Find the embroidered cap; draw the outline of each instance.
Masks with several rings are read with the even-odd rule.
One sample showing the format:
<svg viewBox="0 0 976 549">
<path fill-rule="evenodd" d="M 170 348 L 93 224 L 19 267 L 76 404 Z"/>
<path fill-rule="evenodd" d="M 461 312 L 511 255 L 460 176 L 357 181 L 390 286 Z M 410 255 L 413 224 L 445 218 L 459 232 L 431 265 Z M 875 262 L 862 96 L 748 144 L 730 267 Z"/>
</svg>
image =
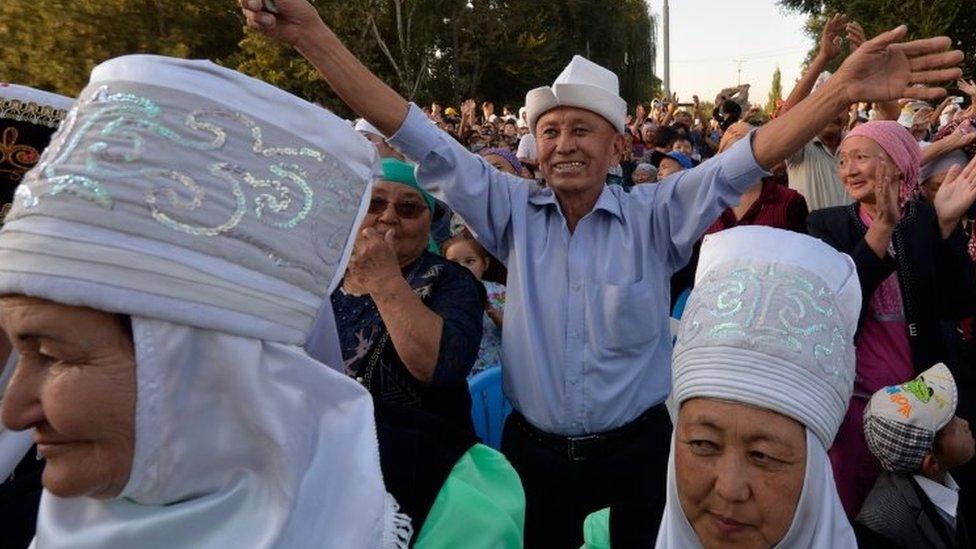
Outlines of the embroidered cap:
<svg viewBox="0 0 976 549">
<path fill-rule="evenodd" d="M 886 387 L 876 392 L 870 400 L 864 414 L 864 432 L 868 447 L 886 470 L 894 472 L 915 472 L 920 469 L 924 456 L 931 452 L 937 432 L 947 425 L 955 414 L 958 398 L 957 388 L 953 376 L 945 364 L 939 363 L 924 372 L 914 379 L 904 384 Z"/>
<path fill-rule="evenodd" d="M 379 173 L 376 149 L 337 116 L 267 84 L 208 62 L 139 55 L 116 58 L 95 68 L 90 81 L 35 168 L 25 175 L 0 238 L 0 292 L 33 295 L 38 284 L 55 289 L 54 301 L 120 313 L 128 313 L 268 340 L 302 344 L 324 299 L 338 283 L 352 247 L 352 234 L 365 214 L 371 182 Z M 100 291 L 108 284 L 116 291 Z"/>
<path fill-rule="evenodd" d="M 64 118 L 73 101 L 69 98 L 55 94 L 19 85 L 0 83 L 0 224 L 8 213 L 16 187 L 20 184 L 25 174 L 39 162 L 41 153 L 49 143 L 51 136 Z"/>
<path fill-rule="evenodd" d="M 829 448 L 846 412 L 853 389 L 854 371 L 853 339 L 862 299 L 853 260 L 817 239 L 797 233 L 760 226 L 742 226 L 707 236 L 702 246 L 696 280 L 681 321 L 673 357 L 673 385 L 671 401 L 673 408 L 693 397 L 707 397 L 735 401 L 766 408 L 792 418 L 805 425 Z"/>
<path fill-rule="evenodd" d="M 627 104 L 619 95 L 619 80 L 615 73 L 576 54 L 551 86 L 543 86 L 529 91 L 526 96 L 526 106 L 529 130 L 535 136 L 538 119 L 546 112 L 561 106 L 575 107 L 591 111 L 606 119 L 619 133 L 624 131 Z"/>
</svg>

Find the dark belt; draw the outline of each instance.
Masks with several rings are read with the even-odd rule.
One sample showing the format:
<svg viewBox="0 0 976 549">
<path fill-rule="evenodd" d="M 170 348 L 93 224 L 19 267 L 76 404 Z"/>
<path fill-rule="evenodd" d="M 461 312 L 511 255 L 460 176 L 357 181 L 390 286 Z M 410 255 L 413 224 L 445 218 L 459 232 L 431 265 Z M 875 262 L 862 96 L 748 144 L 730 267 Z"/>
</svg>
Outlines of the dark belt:
<svg viewBox="0 0 976 549">
<path fill-rule="evenodd" d="M 666 412 L 663 403 L 650 408 L 629 423 L 606 432 L 581 436 L 564 436 L 548 433 L 529 424 L 522 414 L 513 410 L 509 419 L 514 427 L 523 433 L 530 440 L 561 455 L 565 456 L 571 461 L 583 461 L 598 457 L 604 457 L 630 445 L 640 435 L 645 433 L 652 427 L 654 418 Z"/>
</svg>

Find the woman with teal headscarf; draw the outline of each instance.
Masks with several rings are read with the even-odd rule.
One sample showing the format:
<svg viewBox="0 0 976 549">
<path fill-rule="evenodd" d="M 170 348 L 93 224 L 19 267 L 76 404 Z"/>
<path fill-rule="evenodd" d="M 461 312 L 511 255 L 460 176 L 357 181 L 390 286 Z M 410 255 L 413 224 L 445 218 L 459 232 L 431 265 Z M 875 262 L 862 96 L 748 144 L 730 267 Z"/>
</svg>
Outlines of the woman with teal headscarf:
<svg viewBox="0 0 976 549">
<path fill-rule="evenodd" d="M 345 370 L 373 394 L 384 481 L 405 512 L 413 519 L 416 547 L 507 547 L 520 546 L 524 511 L 524 495 L 517 475 L 502 455 L 476 442 L 471 416 L 471 401 L 466 379 L 476 357 L 482 335 L 483 289 L 466 268 L 444 259 L 428 249 L 435 200 L 416 183 L 413 166 L 392 158 L 382 159 L 382 178 L 374 183 L 371 199 L 344 280 L 331 297 Z"/>
</svg>

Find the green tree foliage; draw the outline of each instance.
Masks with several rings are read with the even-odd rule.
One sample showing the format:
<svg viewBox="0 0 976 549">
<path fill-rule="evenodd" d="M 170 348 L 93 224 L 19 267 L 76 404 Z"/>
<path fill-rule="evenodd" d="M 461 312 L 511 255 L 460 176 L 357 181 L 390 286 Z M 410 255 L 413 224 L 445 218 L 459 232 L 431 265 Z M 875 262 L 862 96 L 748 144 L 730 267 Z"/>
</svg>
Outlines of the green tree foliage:
<svg viewBox="0 0 976 549">
<path fill-rule="evenodd" d="M 574 54 L 584 55 L 619 74 L 622 94 L 630 103 L 649 99 L 661 82 L 652 75 L 655 59 L 655 24 L 645 0 L 370 0 L 313 1 L 326 22 L 370 69 L 408 98 L 423 104 L 435 99 L 456 104 L 466 98 L 491 99 L 498 103 L 522 104 L 526 90 L 550 83 Z M 92 68 L 102 61 L 127 53 L 153 53 L 180 57 L 207 58 L 262 79 L 346 115 L 350 114 L 323 84 L 312 67 L 291 48 L 246 31 L 235 0 L 0 0 L 0 81 L 11 81 L 75 96 L 85 84 Z"/>
<path fill-rule="evenodd" d="M 976 44 L 976 0 L 779 0 L 779 4 L 785 8 L 810 15 L 805 30 L 814 40 L 818 39 L 826 20 L 826 14 L 837 12 L 844 13 L 861 24 L 869 38 L 903 24 L 908 26 L 910 39 L 947 35 L 953 38 L 957 46 L 968 52 L 964 72 L 971 74 L 976 67 L 972 53 Z M 807 58 L 812 59 L 816 52 L 816 45 Z M 838 60 L 828 69 L 833 70 L 842 60 Z"/>
<path fill-rule="evenodd" d="M 0 79 L 37 87 L 73 96 L 83 88 L 93 67 L 102 61 L 127 53 L 154 53 L 182 57 L 220 59 L 235 51 L 242 36 L 242 19 L 233 2 L 213 1 L 198 2 L 163 0 L 1 0 L 0 6 L 0 63 Z"/>
<path fill-rule="evenodd" d="M 782 77 L 780 68 L 777 65 L 777 67 L 773 74 L 770 92 L 769 93 L 767 102 L 764 109 L 767 114 L 772 115 L 776 109 L 776 103 L 781 100 L 783 91 L 782 86 Z"/>
</svg>

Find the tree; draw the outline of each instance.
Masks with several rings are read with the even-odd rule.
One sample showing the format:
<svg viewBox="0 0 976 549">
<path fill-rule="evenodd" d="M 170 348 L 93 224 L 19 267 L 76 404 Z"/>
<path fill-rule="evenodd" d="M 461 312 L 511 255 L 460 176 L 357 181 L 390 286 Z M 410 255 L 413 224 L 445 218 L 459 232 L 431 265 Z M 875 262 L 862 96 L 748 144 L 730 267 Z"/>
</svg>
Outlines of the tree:
<svg viewBox="0 0 976 549">
<path fill-rule="evenodd" d="M 769 91 L 768 100 L 764 109 L 767 114 L 772 115 L 776 110 L 778 101 L 782 100 L 782 88 L 781 77 L 782 77 L 780 68 L 777 65 L 777 67 L 773 74 L 770 92 Z"/>
<path fill-rule="evenodd" d="M 242 35 L 243 18 L 230 2 L 195 2 L 187 0 L 45 0 L 43 9 L 38 9 L 37 0 L 3 0 L 0 4 L 0 41 L 4 46 L 0 51 L 0 79 L 45 89 L 74 97 L 86 85 L 91 68 L 105 60 L 128 53 L 156 53 L 170 56 L 221 59 L 235 50 Z"/>
<path fill-rule="evenodd" d="M 549 84 L 575 53 L 584 55 L 618 73 L 622 95 L 630 103 L 648 99 L 659 82 L 652 73 L 655 61 L 655 24 L 645 0 L 566 0 L 543 2 L 532 0 L 346 0 L 342 2 L 315 2 L 324 20 L 365 65 L 404 96 L 422 104 L 434 99 L 456 103 L 470 97 L 520 105 L 527 89 Z M 115 56 L 136 52 L 208 59 L 254 76 L 347 116 L 352 115 L 320 79 L 313 68 L 291 48 L 244 30 L 243 19 L 234 0 L 44 0 L 44 10 L 36 9 L 37 0 L 0 0 L 0 79 L 76 96 L 84 85 L 93 66 Z"/>
</svg>

